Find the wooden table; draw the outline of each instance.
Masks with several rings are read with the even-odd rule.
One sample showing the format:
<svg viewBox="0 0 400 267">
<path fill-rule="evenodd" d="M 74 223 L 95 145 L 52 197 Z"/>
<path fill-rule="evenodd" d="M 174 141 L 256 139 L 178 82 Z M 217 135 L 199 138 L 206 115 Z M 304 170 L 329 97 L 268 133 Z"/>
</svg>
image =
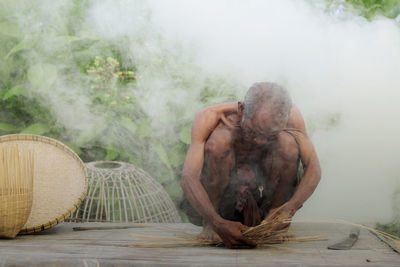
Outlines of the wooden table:
<svg viewBox="0 0 400 267">
<path fill-rule="evenodd" d="M 183 247 L 161 248 L 131 248 L 124 245 L 134 243 L 135 235 L 141 234 L 162 235 L 172 235 L 167 231 L 161 229 L 171 229 L 193 233 L 199 233 L 201 228 L 186 223 L 178 224 L 147 224 L 148 228 L 138 228 L 103 230 L 74 231 L 72 227 L 115 226 L 122 226 L 127 224 L 93 223 L 63 223 L 51 229 L 32 235 L 24 235 L 12 240 L 0 240 L 0 266 L 27 266 L 126 266 L 267 266 L 400 266 L 400 255 L 393 251 L 390 247 L 366 230 L 361 230 L 359 239 L 352 249 L 339 251 L 335 250 L 328 250 L 327 246 L 335 243 L 348 236 L 350 230 L 349 226 L 322 223 L 293 223 L 290 232 L 298 236 L 311 235 L 325 235 L 329 240 L 301 243 L 295 243 L 276 245 L 272 247 L 261 247 L 254 249 L 228 249 L 221 247 Z"/>
</svg>

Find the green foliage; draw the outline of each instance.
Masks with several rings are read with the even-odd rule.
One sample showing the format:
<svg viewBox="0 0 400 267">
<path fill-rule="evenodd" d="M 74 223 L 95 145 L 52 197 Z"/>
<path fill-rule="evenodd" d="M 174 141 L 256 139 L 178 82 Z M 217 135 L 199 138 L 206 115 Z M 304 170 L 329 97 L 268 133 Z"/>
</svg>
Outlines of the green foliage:
<svg viewBox="0 0 400 267">
<path fill-rule="evenodd" d="M 5 101 L 12 97 L 17 97 L 23 95 L 24 95 L 25 91 L 24 87 L 20 85 L 17 85 L 15 86 L 9 90 L 3 95 L 3 100 Z"/>
<path fill-rule="evenodd" d="M 21 133 L 26 134 L 44 135 L 45 134 L 49 132 L 50 132 L 50 128 L 47 124 L 41 123 L 33 123 L 21 131 Z"/>
<path fill-rule="evenodd" d="M 47 92 L 54 83 L 56 81 L 58 73 L 56 66 L 47 63 L 41 64 L 43 63 L 37 63 L 29 68 L 27 74 L 27 76 L 28 80 L 33 87 L 38 90 L 41 91 Z"/>
<path fill-rule="evenodd" d="M 400 1 L 396 0 L 347 0 L 343 1 L 339 0 L 326 0 L 328 10 L 335 11 L 343 7 L 347 10 L 358 14 L 364 17 L 369 20 L 371 20 L 378 16 L 383 16 L 392 19 L 396 18 L 400 13 Z"/>
<path fill-rule="evenodd" d="M 5 123 L 0 123 L 0 131 L 9 132 L 15 132 L 19 130 L 19 128 L 11 124 Z"/>
<path fill-rule="evenodd" d="M 180 140 L 184 143 L 186 144 L 190 144 L 191 140 L 191 125 L 187 125 L 183 127 L 179 135 Z"/>
<path fill-rule="evenodd" d="M 370 20 L 376 16 L 385 16 L 389 18 L 396 18 L 400 11 L 400 4 L 398 0 L 346 0 L 346 2 L 350 4 L 354 7 L 360 11 L 361 15 L 365 17 Z"/>
<path fill-rule="evenodd" d="M 101 56 L 96 56 L 92 64 L 89 65 L 87 69 L 87 73 L 91 75 L 93 79 L 91 87 L 92 94 L 94 101 L 100 104 L 106 105 L 129 104 L 130 102 L 130 97 L 123 94 L 123 84 L 127 84 L 127 82 L 135 80 L 134 72 L 130 70 L 124 71 L 120 71 L 120 64 L 117 60 L 112 57 L 107 57 L 107 59 L 103 59 Z"/>
<path fill-rule="evenodd" d="M 400 189 L 398 186 L 397 188 L 393 194 L 393 217 L 391 222 L 383 224 L 381 223 L 377 223 L 376 228 L 380 230 L 397 236 L 400 237 Z"/>
<path fill-rule="evenodd" d="M 392 222 L 385 224 L 377 223 L 376 228 L 377 229 L 391 234 L 396 236 L 400 237 L 400 221 L 392 221 Z"/>
<path fill-rule="evenodd" d="M 309 135 L 312 136 L 315 131 L 319 130 L 323 130 L 328 131 L 337 126 L 341 120 L 341 114 L 339 113 L 333 113 L 329 114 L 329 113 L 322 116 L 320 115 L 316 116 L 311 116 L 307 118 L 307 130 Z"/>
</svg>

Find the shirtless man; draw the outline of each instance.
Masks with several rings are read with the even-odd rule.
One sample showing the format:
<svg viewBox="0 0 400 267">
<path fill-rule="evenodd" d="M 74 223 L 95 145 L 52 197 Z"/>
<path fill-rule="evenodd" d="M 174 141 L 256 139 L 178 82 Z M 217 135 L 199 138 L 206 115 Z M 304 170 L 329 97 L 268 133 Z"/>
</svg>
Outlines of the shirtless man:
<svg viewBox="0 0 400 267">
<path fill-rule="evenodd" d="M 314 191 L 321 177 L 319 161 L 313 146 L 306 132 L 304 121 L 297 107 L 291 103 L 290 96 L 285 89 L 274 83 L 256 83 L 248 91 L 243 102 L 226 103 L 204 109 L 196 115 L 192 128 L 192 141 L 184 164 L 181 183 L 186 198 L 183 202 L 191 222 L 203 226 L 202 238 L 220 238 L 227 247 L 242 245 L 254 247 L 256 243 L 245 238 L 242 233 L 250 226 L 258 225 L 262 220 L 270 220 L 281 214 L 292 217 Z M 301 160 L 304 172 L 300 180 L 298 176 L 299 164 Z"/>
</svg>

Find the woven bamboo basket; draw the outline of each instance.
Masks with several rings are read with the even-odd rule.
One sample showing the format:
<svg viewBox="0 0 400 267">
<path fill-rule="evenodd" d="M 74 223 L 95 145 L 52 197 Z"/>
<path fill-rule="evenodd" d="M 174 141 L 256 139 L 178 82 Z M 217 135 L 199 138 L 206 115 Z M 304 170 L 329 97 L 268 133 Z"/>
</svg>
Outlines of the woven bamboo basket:
<svg viewBox="0 0 400 267">
<path fill-rule="evenodd" d="M 30 214 L 32 205 L 33 195 L 34 160 L 32 151 L 17 145 L 9 145 L 0 147 L 0 237 L 7 238 L 14 238 L 26 223 Z"/>
<path fill-rule="evenodd" d="M 74 212 L 86 195 L 88 182 L 86 167 L 79 157 L 70 149 L 58 141 L 47 137 L 25 134 L 16 134 L 10 135 L 0 136 L 0 146 L 16 145 L 32 150 L 35 159 L 34 166 L 33 192 L 32 209 L 27 221 L 18 234 L 26 234 L 41 231 L 50 228 L 63 221 Z"/>
<path fill-rule="evenodd" d="M 120 162 L 91 162 L 86 164 L 89 180 L 89 186 L 86 199 L 82 203 L 77 210 L 68 220 L 74 222 L 127 222 L 142 223 L 146 222 L 161 223 L 173 223 L 182 222 L 179 214 L 172 200 L 162 186 L 147 173 L 141 169 L 128 163 Z"/>
</svg>

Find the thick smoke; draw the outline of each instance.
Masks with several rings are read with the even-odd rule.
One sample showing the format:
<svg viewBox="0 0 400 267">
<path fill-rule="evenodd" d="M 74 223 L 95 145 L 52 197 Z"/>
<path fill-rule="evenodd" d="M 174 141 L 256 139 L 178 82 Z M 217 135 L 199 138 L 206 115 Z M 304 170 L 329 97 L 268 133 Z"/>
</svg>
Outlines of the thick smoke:
<svg viewBox="0 0 400 267">
<path fill-rule="evenodd" d="M 177 44 L 194 53 L 194 61 L 207 73 L 229 77 L 240 86 L 237 94 L 240 98 L 254 81 L 273 81 L 287 86 L 309 125 L 313 125 L 311 136 L 319 155 L 323 171 L 323 177 L 318 189 L 298 215 L 312 217 L 324 216 L 349 219 L 361 222 L 390 219 L 392 212 L 392 193 L 400 174 L 397 165 L 397 152 L 400 148 L 397 133 L 400 127 L 397 119 L 400 109 L 398 104 L 400 77 L 398 73 L 400 65 L 400 30 L 394 21 L 382 18 L 369 22 L 362 18 L 351 14 L 329 14 L 305 1 L 148 1 L 153 29 L 160 29 L 169 45 Z M 100 3 L 93 10 L 91 19 L 99 29 L 110 24 L 109 32 L 103 29 L 102 33 L 111 37 L 113 33 L 133 34 L 132 29 L 138 28 L 135 16 L 137 9 L 134 5 L 127 5 L 126 1 Z M 187 96 L 193 88 L 177 88 L 178 101 L 193 102 Z M 156 90 L 147 98 L 152 105 L 162 108 L 159 95 L 160 90 Z M 159 79 L 159 86 L 168 86 L 170 79 L 163 77 L 151 77 Z M 100 8 L 106 9 L 109 15 L 106 19 Z"/>
<path fill-rule="evenodd" d="M 272 81 L 287 87 L 303 114 L 321 162 L 323 173 L 322 181 L 314 194 L 297 215 L 305 217 L 331 217 L 348 219 L 358 222 L 369 222 L 389 220 L 392 215 L 392 197 L 400 176 L 397 153 L 400 149 L 397 133 L 400 127 L 397 119 L 400 109 L 398 104 L 400 77 L 400 30 L 395 21 L 382 18 L 369 22 L 360 17 L 342 12 L 330 14 L 321 9 L 323 1 L 316 1 L 316 6 L 305 0 L 255 1 L 186 1 L 182 0 L 158 1 L 142 1 L 107 0 L 103 1 L 89 1 L 90 5 L 82 29 L 74 29 L 97 38 L 103 38 L 115 43 L 123 53 L 125 61 L 138 65 L 137 74 L 138 80 L 134 94 L 141 99 L 141 105 L 153 119 L 153 128 L 160 132 L 160 136 L 173 134 L 174 125 L 180 122 L 170 117 L 169 108 L 178 107 L 189 119 L 204 106 L 198 101 L 199 93 L 204 86 L 222 86 L 221 91 L 233 94 L 240 100 L 254 81 Z M 83 131 L 102 119 L 102 114 L 89 114 L 84 92 L 80 93 L 76 87 L 69 87 L 67 80 L 59 79 L 58 85 L 49 98 L 62 123 L 75 131 Z M 41 9 L 51 8 L 50 12 L 43 12 L 41 19 L 49 16 L 48 21 L 55 17 L 60 21 L 67 16 L 62 5 L 47 5 L 42 1 Z M 231 83 L 210 83 L 207 77 L 218 77 Z M 50 43 L 54 41 L 49 34 L 46 48 L 53 53 Z M 160 61 L 168 61 L 168 68 L 156 63 Z M 64 96 L 75 97 L 75 101 L 66 101 Z M 27 29 L 35 29 L 25 21 Z"/>
</svg>

